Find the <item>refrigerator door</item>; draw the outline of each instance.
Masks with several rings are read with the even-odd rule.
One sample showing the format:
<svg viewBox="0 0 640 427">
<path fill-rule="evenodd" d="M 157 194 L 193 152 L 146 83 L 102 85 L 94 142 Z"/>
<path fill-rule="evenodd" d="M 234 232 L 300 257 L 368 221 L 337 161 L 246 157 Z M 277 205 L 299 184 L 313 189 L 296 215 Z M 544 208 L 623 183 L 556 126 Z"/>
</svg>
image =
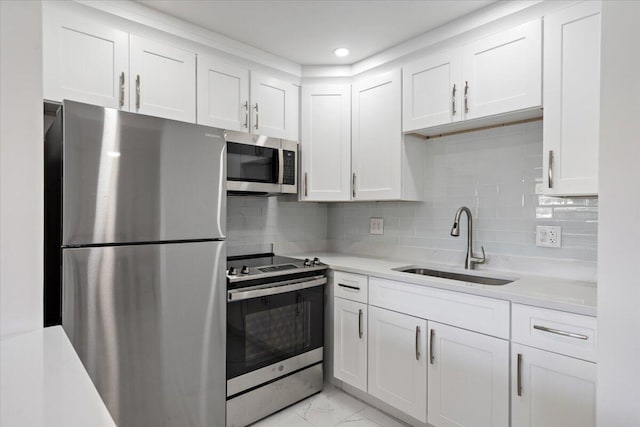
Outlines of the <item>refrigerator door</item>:
<svg viewBox="0 0 640 427">
<path fill-rule="evenodd" d="M 226 308 L 225 241 L 198 242 L 67 249 L 63 250 L 63 326 L 118 427 L 152 426 L 157 427 L 225 427 L 225 396 Z"/>
<path fill-rule="evenodd" d="M 126 112 L 65 100 L 63 109 L 64 115 L 63 170 L 63 245 L 101 244 L 223 238 L 225 234 L 226 174 L 226 150 L 223 130 Z"/>
</svg>

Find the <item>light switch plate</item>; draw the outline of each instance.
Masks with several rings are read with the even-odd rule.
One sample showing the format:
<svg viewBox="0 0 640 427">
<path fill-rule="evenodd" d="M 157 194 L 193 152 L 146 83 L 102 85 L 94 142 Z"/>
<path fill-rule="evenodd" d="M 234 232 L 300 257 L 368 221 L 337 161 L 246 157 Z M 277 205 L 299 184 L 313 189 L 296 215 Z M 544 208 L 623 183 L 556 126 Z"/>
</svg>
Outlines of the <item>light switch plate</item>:
<svg viewBox="0 0 640 427">
<path fill-rule="evenodd" d="M 370 217 L 370 234 L 377 235 L 383 235 L 384 227 L 383 222 L 383 218 L 376 218 L 372 217 L 371 219 Z"/>
<path fill-rule="evenodd" d="M 543 247 L 548 247 L 561 248 L 561 227 L 555 226 L 536 226 L 536 245 Z"/>
</svg>

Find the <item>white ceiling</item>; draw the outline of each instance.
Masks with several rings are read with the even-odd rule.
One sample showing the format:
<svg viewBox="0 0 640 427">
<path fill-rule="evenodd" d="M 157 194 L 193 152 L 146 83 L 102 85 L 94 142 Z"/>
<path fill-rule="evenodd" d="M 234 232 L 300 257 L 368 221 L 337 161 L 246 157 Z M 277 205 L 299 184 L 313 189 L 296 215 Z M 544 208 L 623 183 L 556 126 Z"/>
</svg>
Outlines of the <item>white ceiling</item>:
<svg viewBox="0 0 640 427">
<path fill-rule="evenodd" d="M 376 1 L 258 0 L 213 1 L 199 0 L 136 0 L 152 8 L 303 65 L 320 64 L 352 64 L 488 5 L 495 0 L 419 0 Z M 350 48 L 351 54 L 344 58 L 338 58 L 332 53 L 337 46 Z"/>
</svg>

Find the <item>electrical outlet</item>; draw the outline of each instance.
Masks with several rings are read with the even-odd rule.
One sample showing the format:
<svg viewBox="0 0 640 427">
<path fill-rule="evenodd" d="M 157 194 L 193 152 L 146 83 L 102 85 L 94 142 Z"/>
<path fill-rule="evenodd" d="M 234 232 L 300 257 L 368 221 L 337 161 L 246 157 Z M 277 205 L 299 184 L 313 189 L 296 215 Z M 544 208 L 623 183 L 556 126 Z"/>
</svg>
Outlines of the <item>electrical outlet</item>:
<svg viewBox="0 0 640 427">
<path fill-rule="evenodd" d="M 561 227 L 553 226 L 536 226 L 536 245 L 543 247 L 550 247 L 561 248 Z"/>
<path fill-rule="evenodd" d="M 383 235 L 384 226 L 383 223 L 383 218 L 372 218 L 374 217 L 370 218 L 370 234 L 377 235 Z"/>
</svg>

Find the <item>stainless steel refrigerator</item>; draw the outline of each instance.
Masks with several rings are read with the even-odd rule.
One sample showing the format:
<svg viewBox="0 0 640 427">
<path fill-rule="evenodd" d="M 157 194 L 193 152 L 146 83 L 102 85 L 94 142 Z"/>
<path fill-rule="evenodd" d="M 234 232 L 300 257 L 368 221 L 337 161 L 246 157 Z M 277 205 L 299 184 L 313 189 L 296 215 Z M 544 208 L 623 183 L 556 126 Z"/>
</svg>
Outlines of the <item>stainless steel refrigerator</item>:
<svg viewBox="0 0 640 427">
<path fill-rule="evenodd" d="M 61 162 L 59 240 L 61 289 L 60 296 L 62 325 L 115 421 L 119 427 L 175 426 L 220 427 L 225 425 L 226 248 L 225 244 L 226 196 L 226 153 L 223 130 L 66 101 L 62 105 L 62 137 L 57 151 L 53 141 L 45 141 Z M 55 246 L 55 224 L 46 226 L 49 247 Z M 45 155 L 50 170 L 55 174 L 55 155 Z M 50 269 L 45 280 L 54 282 L 56 272 Z M 54 189 L 48 188 L 48 197 L 55 198 Z M 49 212 L 55 211 L 55 203 L 50 201 Z"/>
</svg>

